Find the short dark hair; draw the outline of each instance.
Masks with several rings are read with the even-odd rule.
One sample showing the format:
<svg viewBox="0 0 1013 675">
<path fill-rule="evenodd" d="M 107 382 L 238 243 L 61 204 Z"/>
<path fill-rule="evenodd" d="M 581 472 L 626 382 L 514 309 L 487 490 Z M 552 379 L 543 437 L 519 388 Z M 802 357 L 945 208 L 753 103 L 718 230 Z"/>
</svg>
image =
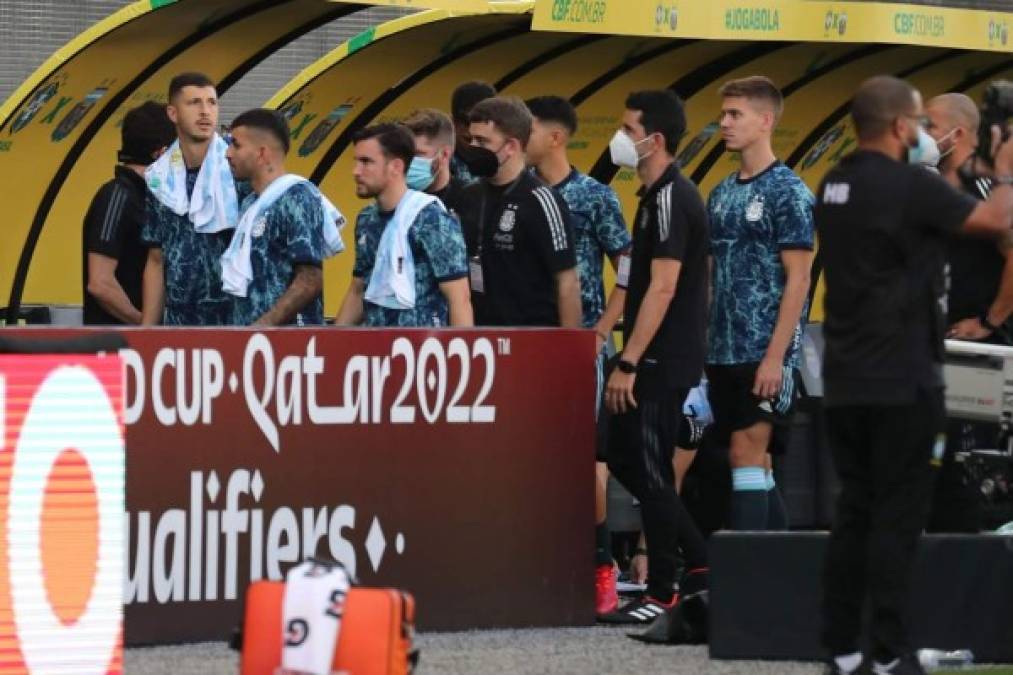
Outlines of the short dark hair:
<svg viewBox="0 0 1013 675">
<path fill-rule="evenodd" d="M 499 96 L 481 101 L 473 108 L 468 119 L 473 123 L 490 122 L 503 134 L 509 139 L 513 138 L 521 143 L 522 148 L 526 146 L 530 137 L 532 118 L 531 114 L 523 101 L 516 97 Z"/>
<path fill-rule="evenodd" d="M 878 138 L 886 132 L 897 118 L 915 112 L 915 88 L 905 81 L 892 76 L 880 75 L 866 80 L 861 84 L 852 101 L 851 112 L 857 135 L 862 141 Z"/>
<path fill-rule="evenodd" d="M 234 119 L 230 127 L 233 130 L 239 127 L 247 127 L 265 132 L 274 137 L 281 145 L 285 154 L 289 152 L 290 142 L 290 134 L 287 122 L 283 116 L 275 110 L 262 108 L 255 108 L 242 113 Z"/>
<path fill-rule="evenodd" d="M 440 110 L 432 108 L 426 108 L 413 111 L 402 123 L 416 136 L 422 136 L 430 140 L 453 146 L 454 142 L 454 128 L 450 117 Z"/>
<path fill-rule="evenodd" d="M 376 139 L 384 156 L 389 160 L 400 159 L 403 163 L 406 173 L 415 155 L 415 148 L 414 137 L 407 127 L 402 124 L 388 123 L 382 123 L 363 128 L 354 133 L 352 140 L 354 144 L 371 139 Z"/>
<path fill-rule="evenodd" d="M 170 83 L 168 93 L 168 101 L 171 103 L 175 96 L 180 93 L 183 88 L 187 86 L 206 87 L 216 87 L 215 83 L 207 76 L 198 72 L 185 72 L 173 77 Z"/>
<path fill-rule="evenodd" d="M 469 114 L 476 104 L 482 101 L 496 96 L 497 92 L 493 86 L 481 81 L 470 81 L 460 85 L 452 92 L 451 111 L 454 121 L 466 125 L 469 121 Z"/>
<path fill-rule="evenodd" d="M 146 165 L 151 163 L 155 152 L 170 145 L 175 141 L 177 134 L 175 127 L 166 112 L 166 105 L 150 100 L 140 106 L 129 110 L 124 117 L 121 131 L 122 145 L 119 161 Z"/>
<path fill-rule="evenodd" d="M 731 97 L 741 97 L 751 101 L 756 100 L 768 102 L 773 108 L 775 121 L 779 120 L 783 112 L 784 106 L 783 96 L 781 92 L 770 79 L 764 76 L 751 76 L 726 82 L 719 90 L 719 95 L 724 98 Z"/>
<path fill-rule="evenodd" d="M 684 106 L 680 98 L 672 90 L 646 90 L 631 93 L 626 99 L 625 108 L 641 112 L 641 122 L 647 134 L 660 133 L 665 139 L 665 147 L 667 152 L 674 155 L 680 141 L 686 130 L 686 120 Z"/>
<path fill-rule="evenodd" d="M 552 95 L 534 97 L 525 102 L 532 115 L 540 121 L 561 124 L 571 135 L 576 132 L 578 123 L 576 111 L 571 103 L 563 97 Z"/>
</svg>

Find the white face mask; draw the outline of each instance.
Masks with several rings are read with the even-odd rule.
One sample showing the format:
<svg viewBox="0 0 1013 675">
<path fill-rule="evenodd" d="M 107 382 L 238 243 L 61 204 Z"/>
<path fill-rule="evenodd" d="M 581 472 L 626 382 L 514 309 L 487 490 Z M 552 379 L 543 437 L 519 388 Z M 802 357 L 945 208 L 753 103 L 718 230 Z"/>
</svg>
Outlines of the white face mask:
<svg viewBox="0 0 1013 675">
<path fill-rule="evenodd" d="M 959 128 L 955 127 L 936 141 L 937 149 L 943 141 L 950 139 Z M 955 150 L 955 142 L 946 150 L 941 152 L 937 164 L 941 164 L 943 160 Z"/>
<path fill-rule="evenodd" d="M 637 145 L 649 139 L 645 138 L 638 142 L 634 142 L 627 133 L 621 129 L 616 131 L 609 145 L 610 153 L 612 162 L 617 166 L 634 169 L 638 167 L 639 161 L 647 156 L 641 157 L 638 152 Z"/>
</svg>

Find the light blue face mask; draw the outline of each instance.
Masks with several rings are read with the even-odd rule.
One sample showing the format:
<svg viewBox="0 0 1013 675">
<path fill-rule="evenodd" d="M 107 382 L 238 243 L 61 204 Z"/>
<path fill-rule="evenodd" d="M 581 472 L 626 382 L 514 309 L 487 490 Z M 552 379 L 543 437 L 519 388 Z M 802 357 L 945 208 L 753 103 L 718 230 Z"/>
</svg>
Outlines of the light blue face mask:
<svg viewBox="0 0 1013 675">
<path fill-rule="evenodd" d="M 420 156 L 415 156 L 412 160 L 406 176 L 406 180 L 407 186 L 411 189 L 419 191 L 425 191 L 433 182 L 435 178 L 433 167 L 436 158 L 428 158 Z"/>
<path fill-rule="evenodd" d="M 908 163 L 934 168 L 938 165 L 940 158 L 940 152 L 937 143 L 934 138 L 919 126 L 918 133 L 918 144 L 913 147 L 909 147 L 908 154 Z"/>
</svg>

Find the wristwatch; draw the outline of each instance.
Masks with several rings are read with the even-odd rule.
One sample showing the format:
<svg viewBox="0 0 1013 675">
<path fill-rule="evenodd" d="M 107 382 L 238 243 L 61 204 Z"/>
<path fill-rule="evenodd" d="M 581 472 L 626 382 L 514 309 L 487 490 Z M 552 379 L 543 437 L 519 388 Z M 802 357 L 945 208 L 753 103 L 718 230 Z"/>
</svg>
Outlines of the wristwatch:
<svg viewBox="0 0 1013 675">
<path fill-rule="evenodd" d="M 1013 175 L 999 175 L 991 177 L 991 181 L 993 185 L 1013 185 Z"/>
<path fill-rule="evenodd" d="M 633 374 L 637 372 L 637 368 L 636 364 L 634 364 L 624 359 L 620 359 L 617 363 L 618 370 L 626 374 Z"/>
<path fill-rule="evenodd" d="M 997 331 L 998 327 L 990 322 L 988 318 L 988 311 L 986 311 L 981 313 L 979 317 L 979 321 L 982 325 L 984 327 L 993 332 Z"/>
</svg>

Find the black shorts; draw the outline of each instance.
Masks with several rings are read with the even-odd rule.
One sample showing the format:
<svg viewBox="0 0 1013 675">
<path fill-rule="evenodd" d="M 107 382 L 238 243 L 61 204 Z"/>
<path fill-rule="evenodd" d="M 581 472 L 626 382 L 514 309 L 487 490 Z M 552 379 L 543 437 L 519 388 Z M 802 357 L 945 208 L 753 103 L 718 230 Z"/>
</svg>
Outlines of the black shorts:
<svg viewBox="0 0 1013 675">
<path fill-rule="evenodd" d="M 771 443 L 768 452 L 773 455 L 783 454 L 787 446 L 787 434 L 798 397 L 799 387 L 799 374 L 797 369 L 785 368 L 781 393 L 773 400 L 761 399 L 752 393 L 759 363 L 730 365 L 707 365 L 705 369 L 709 384 L 709 400 L 713 412 L 715 432 L 719 443 L 729 443 L 731 434 L 750 427 L 760 422 L 767 422 L 773 425 Z"/>
</svg>

